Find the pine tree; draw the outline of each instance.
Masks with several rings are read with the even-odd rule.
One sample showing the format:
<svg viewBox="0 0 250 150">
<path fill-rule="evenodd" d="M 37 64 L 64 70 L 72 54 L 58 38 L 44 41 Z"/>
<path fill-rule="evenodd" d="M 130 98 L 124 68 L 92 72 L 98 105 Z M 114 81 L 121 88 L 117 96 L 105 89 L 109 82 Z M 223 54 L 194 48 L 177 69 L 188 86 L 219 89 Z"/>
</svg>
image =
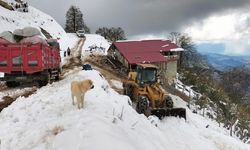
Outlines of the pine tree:
<svg viewBox="0 0 250 150">
<path fill-rule="evenodd" d="M 66 15 L 66 20 L 65 31 L 68 32 L 75 32 L 79 30 L 84 30 L 85 32 L 86 33 L 90 33 L 90 30 L 85 23 L 83 19 L 83 15 L 79 8 L 75 6 L 71 6 L 67 12 Z"/>
</svg>

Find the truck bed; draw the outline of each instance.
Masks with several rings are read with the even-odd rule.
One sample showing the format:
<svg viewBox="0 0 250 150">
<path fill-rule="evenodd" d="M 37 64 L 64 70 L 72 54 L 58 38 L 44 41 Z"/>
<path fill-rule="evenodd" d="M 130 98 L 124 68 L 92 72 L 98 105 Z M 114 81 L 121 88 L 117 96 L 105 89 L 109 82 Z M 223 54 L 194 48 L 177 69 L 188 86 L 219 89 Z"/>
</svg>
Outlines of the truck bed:
<svg viewBox="0 0 250 150">
<path fill-rule="evenodd" d="M 60 66 L 60 59 L 59 48 L 39 43 L 35 44 L 0 44 L 0 72 L 3 72 L 9 74 L 17 72 L 23 72 L 27 74 L 33 74 L 31 73 L 41 72 L 45 70 L 59 68 Z"/>
</svg>

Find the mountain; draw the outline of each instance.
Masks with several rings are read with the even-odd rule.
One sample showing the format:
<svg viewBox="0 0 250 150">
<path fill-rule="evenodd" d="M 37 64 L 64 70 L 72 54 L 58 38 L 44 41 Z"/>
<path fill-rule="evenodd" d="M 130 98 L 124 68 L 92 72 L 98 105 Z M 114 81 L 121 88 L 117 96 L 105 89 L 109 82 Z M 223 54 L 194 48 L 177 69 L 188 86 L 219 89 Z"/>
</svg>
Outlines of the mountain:
<svg viewBox="0 0 250 150">
<path fill-rule="evenodd" d="M 222 71 L 226 69 L 231 68 L 242 66 L 248 63 L 250 63 L 250 56 L 230 56 L 221 54 L 211 53 L 203 53 L 207 58 L 209 64 L 210 64 L 218 70 Z"/>
</svg>

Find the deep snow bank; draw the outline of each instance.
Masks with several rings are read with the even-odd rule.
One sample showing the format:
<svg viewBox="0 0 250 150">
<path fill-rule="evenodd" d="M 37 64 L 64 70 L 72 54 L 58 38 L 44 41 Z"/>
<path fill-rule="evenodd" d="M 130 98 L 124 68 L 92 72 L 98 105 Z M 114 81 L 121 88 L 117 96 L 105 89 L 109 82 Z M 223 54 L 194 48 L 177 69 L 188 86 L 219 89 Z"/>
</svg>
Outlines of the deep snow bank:
<svg viewBox="0 0 250 150">
<path fill-rule="evenodd" d="M 159 138 L 160 133 L 158 129 L 147 121 L 145 116 L 137 114 L 128 103 L 128 97 L 120 95 L 113 91 L 109 86 L 106 80 L 101 77 L 97 71 L 82 72 L 76 75 L 69 77 L 64 80 L 42 88 L 35 94 L 27 98 L 20 98 L 9 107 L 3 110 L 0 116 L 0 129 L 1 149 L 60 149 L 78 149 L 78 148 L 91 150 L 102 149 L 122 149 L 126 150 L 131 149 L 145 149 L 152 150 L 157 146 L 158 148 L 163 150 L 166 145 L 165 140 Z M 72 106 L 70 91 L 70 82 L 73 80 L 77 80 L 88 79 L 86 78 L 94 80 L 95 88 L 87 93 L 85 97 L 85 109 L 77 110 L 76 107 Z"/>
<path fill-rule="evenodd" d="M 85 34 L 86 38 L 85 42 L 82 49 L 82 55 L 84 55 L 88 53 L 92 53 L 98 55 L 98 54 L 102 55 L 106 55 L 107 53 L 108 48 L 109 50 L 110 44 L 103 36 L 96 34 Z"/>
<path fill-rule="evenodd" d="M 2 111 L 0 115 L 0 130 L 1 150 L 24 149 L 54 149 L 66 150 L 70 149 L 107 150 L 117 149 L 122 150 L 164 150 L 168 149 L 175 150 L 218 150 L 222 149 L 233 150 L 248 150 L 248 146 L 228 136 L 213 123 L 203 118 L 188 111 L 188 121 L 179 118 L 169 117 L 160 122 L 155 119 L 148 120 L 144 115 L 137 114 L 133 108 L 128 103 L 128 97 L 120 95 L 110 88 L 107 81 L 96 71 L 81 71 L 77 74 L 74 74 L 59 82 L 47 86 L 40 89 L 34 94 L 27 98 L 20 98 L 10 106 Z M 95 88 L 86 93 L 84 109 L 78 110 L 76 106 L 72 106 L 70 91 L 70 82 L 74 80 L 82 80 L 89 79 L 93 80 Z M 172 96 L 178 106 L 185 106 L 185 103 L 177 97 Z M 155 120 L 159 127 L 154 126 L 154 123 L 149 123 Z M 209 124 L 209 128 L 204 127 Z"/>
</svg>

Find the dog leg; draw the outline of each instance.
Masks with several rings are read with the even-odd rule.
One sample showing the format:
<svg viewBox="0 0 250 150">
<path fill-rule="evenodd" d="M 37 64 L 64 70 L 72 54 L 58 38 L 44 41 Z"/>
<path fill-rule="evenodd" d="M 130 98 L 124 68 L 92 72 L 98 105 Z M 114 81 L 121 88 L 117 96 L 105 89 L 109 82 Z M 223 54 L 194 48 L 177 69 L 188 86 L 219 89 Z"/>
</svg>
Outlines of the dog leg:
<svg viewBox="0 0 250 150">
<path fill-rule="evenodd" d="M 85 95 L 84 93 L 81 97 L 81 108 L 85 107 L 84 106 L 84 95 Z"/>
<path fill-rule="evenodd" d="M 71 94 L 72 98 L 72 105 L 76 105 L 74 103 L 74 96 L 75 95 Z"/>
<path fill-rule="evenodd" d="M 81 96 L 77 96 L 77 104 L 79 110 L 81 107 Z"/>
</svg>

